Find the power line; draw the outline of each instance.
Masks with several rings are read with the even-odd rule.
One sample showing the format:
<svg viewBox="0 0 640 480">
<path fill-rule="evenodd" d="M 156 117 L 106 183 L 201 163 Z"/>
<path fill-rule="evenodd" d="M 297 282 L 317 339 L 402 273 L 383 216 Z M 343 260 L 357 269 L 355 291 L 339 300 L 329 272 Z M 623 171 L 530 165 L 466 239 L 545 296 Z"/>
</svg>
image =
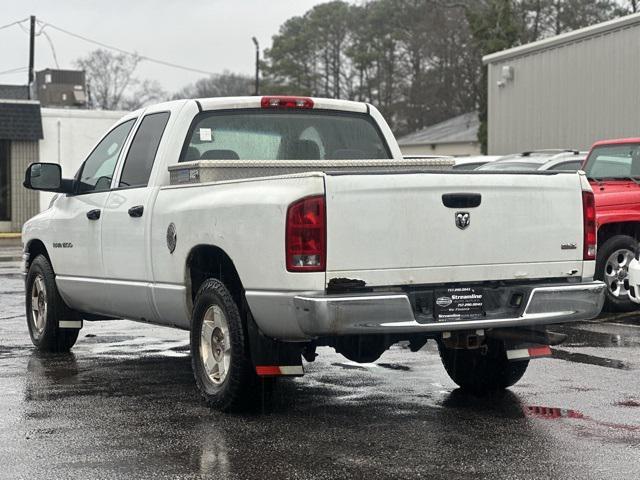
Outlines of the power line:
<svg viewBox="0 0 640 480">
<path fill-rule="evenodd" d="M 55 49 L 52 41 L 48 34 L 42 30 L 41 29 L 41 34 L 43 34 L 49 44 L 55 64 L 57 69 L 60 69 Z"/>
<path fill-rule="evenodd" d="M 21 20 L 15 21 L 11 23 L 1 26 L 0 25 L 0 30 L 11 27 L 12 26 L 17 25 L 29 20 L 29 18 L 28 17 Z"/>
<path fill-rule="evenodd" d="M 49 23 L 38 21 L 41 26 L 41 32 L 43 32 L 45 28 L 49 27 L 73 37 L 77 38 L 90 43 L 128 55 L 133 56 L 146 61 L 170 67 L 184 70 L 209 75 L 215 75 L 214 72 L 207 71 L 177 64 L 131 52 L 112 45 L 107 44 L 72 32 L 57 26 Z"/>
<path fill-rule="evenodd" d="M 20 67 L 11 69 L 8 70 L 0 71 L 0 75 L 2 75 L 16 73 L 24 71 L 28 69 L 28 67 Z"/>
<path fill-rule="evenodd" d="M 54 45 L 49 35 L 44 30 L 44 26 L 41 27 L 35 34 L 36 37 L 42 35 L 44 36 L 48 43 L 52 54 L 53 59 L 57 69 L 60 69 Z M 20 23 L 19 26 L 25 34 L 30 35 L 30 30 Z M 41 22 L 36 21 L 40 24 Z"/>
</svg>

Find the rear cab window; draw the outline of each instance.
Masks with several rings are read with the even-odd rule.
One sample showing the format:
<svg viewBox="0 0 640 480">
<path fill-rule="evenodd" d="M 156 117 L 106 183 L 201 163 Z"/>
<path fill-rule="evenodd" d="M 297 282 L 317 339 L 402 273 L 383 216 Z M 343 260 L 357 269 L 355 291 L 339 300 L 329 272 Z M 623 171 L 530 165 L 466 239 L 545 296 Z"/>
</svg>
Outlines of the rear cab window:
<svg viewBox="0 0 640 480">
<path fill-rule="evenodd" d="M 180 161 L 205 160 L 335 160 L 364 159 L 392 159 L 391 154 L 384 138 L 374 121 L 369 115 L 356 113 L 324 110 L 307 110 L 303 111 L 285 110 L 244 109 L 207 112 L 199 114 L 192 124 L 183 149 Z"/>
</svg>

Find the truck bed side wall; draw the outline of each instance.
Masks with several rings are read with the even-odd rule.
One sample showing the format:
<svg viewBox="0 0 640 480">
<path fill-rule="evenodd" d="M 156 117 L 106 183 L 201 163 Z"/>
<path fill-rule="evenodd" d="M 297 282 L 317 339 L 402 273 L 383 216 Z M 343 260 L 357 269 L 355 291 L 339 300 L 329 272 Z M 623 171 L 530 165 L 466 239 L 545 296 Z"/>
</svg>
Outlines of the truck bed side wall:
<svg viewBox="0 0 640 480">
<path fill-rule="evenodd" d="M 230 257 L 246 290 L 263 291 L 320 291 L 324 289 L 325 273 L 289 273 L 285 267 L 285 222 L 288 205 L 300 198 L 324 193 L 324 178 L 320 173 L 286 178 L 262 179 L 178 188 L 161 189 L 157 198 L 152 219 L 151 250 L 153 261 L 154 297 L 161 323 L 188 326 L 190 316 L 188 301 L 190 294 L 186 289 L 186 267 L 189 254 L 194 247 L 206 244 L 220 248 Z M 177 236 L 175 251 L 170 253 L 167 243 L 167 229 L 174 223 Z M 258 324 L 260 324 L 260 312 L 254 312 Z"/>
</svg>

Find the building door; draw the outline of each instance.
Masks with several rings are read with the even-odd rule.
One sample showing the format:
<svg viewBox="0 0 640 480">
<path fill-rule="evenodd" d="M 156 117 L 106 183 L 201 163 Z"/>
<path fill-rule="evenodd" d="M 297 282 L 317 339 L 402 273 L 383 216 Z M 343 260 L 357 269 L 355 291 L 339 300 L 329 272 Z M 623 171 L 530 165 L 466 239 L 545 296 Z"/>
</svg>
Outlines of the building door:
<svg viewBox="0 0 640 480">
<path fill-rule="evenodd" d="M 6 140 L 0 140 L 0 231 L 8 231 L 11 226 L 11 170 L 10 147 L 10 142 Z"/>
</svg>

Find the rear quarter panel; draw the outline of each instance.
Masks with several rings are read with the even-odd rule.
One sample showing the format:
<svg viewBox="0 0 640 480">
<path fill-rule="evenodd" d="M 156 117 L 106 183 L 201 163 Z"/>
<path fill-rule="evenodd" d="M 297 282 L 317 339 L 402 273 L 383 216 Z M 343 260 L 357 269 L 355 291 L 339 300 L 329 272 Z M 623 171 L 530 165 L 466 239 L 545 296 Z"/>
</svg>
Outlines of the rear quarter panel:
<svg viewBox="0 0 640 480">
<path fill-rule="evenodd" d="M 276 291 L 316 291 L 324 289 L 325 273 L 289 273 L 285 267 L 285 219 L 288 205 L 302 197 L 324 193 L 324 176 L 320 174 L 304 174 L 284 177 L 224 182 L 176 188 L 172 187 L 160 189 L 154 208 L 151 229 L 151 254 L 156 303 L 161 317 L 173 316 L 173 323 L 181 324 L 189 321 L 183 317 L 189 308 L 185 301 L 188 294 L 184 288 L 186 283 L 186 263 L 189 254 L 194 247 L 201 245 L 211 245 L 221 248 L 232 260 L 237 270 L 245 290 Z M 167 245 L 167 229 L 172 222 L 176 226 L 177 238 L 176 250 L 171 254 Z M 173 307 L 175 300 L 181 297 L 180 308 Z"/>
</svg>

